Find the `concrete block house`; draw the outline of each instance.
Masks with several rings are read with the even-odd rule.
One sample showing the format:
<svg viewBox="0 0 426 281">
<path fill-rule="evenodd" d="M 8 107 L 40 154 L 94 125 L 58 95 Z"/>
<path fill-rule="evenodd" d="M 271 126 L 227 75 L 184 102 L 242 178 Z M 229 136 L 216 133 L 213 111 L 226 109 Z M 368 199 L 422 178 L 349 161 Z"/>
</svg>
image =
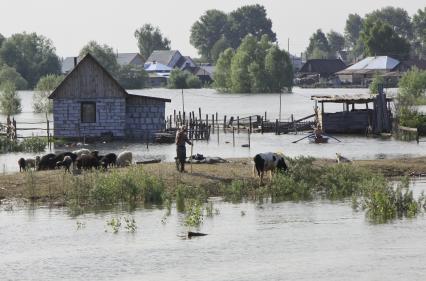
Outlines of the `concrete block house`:
<svg viewBox="0 0 426 281">
<path fill-rule="evenodd" d="M 53 91 L 49 97 L 53 102 L 54 137 L 75 139 L 85 137 L 89 138 L 108 137 L 123 139 L 152 139 L 154 133 L 163 130 L 165 126 L 165 103 L 172 100 L 128 93 L 96 60 L 92 55 L 88 54 L 78 63 L 57 88 Z"/>
</svg>

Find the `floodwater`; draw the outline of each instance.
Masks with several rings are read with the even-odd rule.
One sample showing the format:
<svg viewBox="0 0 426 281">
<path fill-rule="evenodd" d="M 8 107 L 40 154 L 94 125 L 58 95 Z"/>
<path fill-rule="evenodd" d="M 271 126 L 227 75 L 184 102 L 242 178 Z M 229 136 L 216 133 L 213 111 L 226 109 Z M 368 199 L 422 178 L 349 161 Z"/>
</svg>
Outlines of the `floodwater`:
<svg viewBox="0 0 426 281">
<path fill-rule="evenodd" d="M 350 202 L 319 201 L 295 203 L 291 202 L 258 204 L 252 203 L 230 204 L 214 199 L 214 207 L 221 212 L 211 218 L 205 217 L 200 231 L 209 235 L 191 239 L 185 239 L 187 229 L 183 224 L 183 216 L 173 209 L 165 224 L 161 222 L 166 210 L 154 209 L 137 209 L 131 213 L 116 211 L 92 213 L 74 217 L 69 216 L 66 209 L 32 208 L 28 206 L 10 208 L 6 204 L 0 205 L 0 264 L 1 280 L 163 280 L 294 280 L 423 280 L 426 273 L 426 245 L 424 238 L 426 223 L 424 216 L 413 219 L 396 220 L 387 224 L 372 224 L 367 221 L 363 212 L 356 212 L 351 209 Z M 134 234 L 122 229 L 114 235 L 106 223 L 112 217 L 131 216 L 135 219 L 138 229 Z M 426 188 L 426 180 L 414 182 L 415 195 Z M 84 226 L 78 229 L 78 223 Z"/>
<path fill-rule="evenodd" d="M 426 156 L 426 150 L 423 143 L 409 142 L 403 142 L 391 139 L 369 138 L 354 136 L 337 136 L 341 142 L 332 140 L 327 144 L 309 144 L 306 139 L 295 144 L 291 143 L 305 136 L 292 134 L 276 136 L 272 134 L 251 134 L 251 148 L 241 147 L 249 142 L 247 133 L 236 134 L 234 147 L 232 134 L 220 131 L 219 136 L 212 134 L 209 142 L 201 141 L 195 143 L 193 152 L 214 157 L 230 158 L 251 157 L 260 152 L 272 151 L 281 152 L 293 157 L 301 155 L 319 157 L 334 158 L 336 151 L 351 159 L 369 159 Z M 279 116 L 279 94 L 222 94 L 210 89 L 184 90 L 185 110 L 198 112 L 198 108 L 202 107 L 202 115 L 218 113 L 222 120 L 223 115 L 244 117 L 255 114 L 262 115 L 267 111 L 267 118 L 273 120 Z M 310 100 L 310 95 L 326 95 L 367 93 L 369 89 L 307 89 L 295 88 L 293 94 L 282 94 L 282 120 L 289 119 L 292 113 L 296 119 L 312 114 L 314 103 Z M 133 143 L 119 142 L 100 144 L 87 147 L 91 149 L 98 149 L 101 154 L 109 152 L 119 152 L 125 150 L 132 150 L 135 161 L 154 159 L 161 159 L 165 161 L 172 161 L 175 153 L 175 146 L 171 144 L 153 145 L 148 146 L 142 141 Z M 182 95 L 180 90 L 156 89 L 132 91 L 140 94 L 168 98 L 173 101 L 165 106 L 167 115 L 173 114 L 173 109 L 182 110 Z M 23 112 L 15 117 L 18 122 L 32 123 L 45 120 L 45 115 L 32 113 L 32 92 L 21 92 Z M 35 157 L 33 154 L 12 153 L 0 155 L 0 172 L 12 172 L 18 169 L 17 160 L 21 157 Z M 341 110 L 340 105 L 329 104 L 325 108 L 325 112 L 333 112 Z M 394 94 L 397 90 L 389 89 L 387 94 Z M 35 127 L 31 124 L 21 126 L 30 127 Z M 0 120 L 5 120 L 5 117 L 0 115 Z M 57 150 L 63 151 L 64 147 Z M 48 118 L 52 121 L 52 115 Z"/>
</svg>

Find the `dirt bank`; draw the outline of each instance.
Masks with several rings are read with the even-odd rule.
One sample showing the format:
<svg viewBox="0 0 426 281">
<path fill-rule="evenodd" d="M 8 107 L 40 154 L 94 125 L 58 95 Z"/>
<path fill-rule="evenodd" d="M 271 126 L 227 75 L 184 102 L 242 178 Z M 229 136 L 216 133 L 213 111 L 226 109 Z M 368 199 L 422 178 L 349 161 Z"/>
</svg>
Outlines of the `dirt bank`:
<svg viewBox="0 0 426 281">
<path fill-rule="evenodd" d="M 144 165 L 144 170 L 163 179 L 169 187 L 173 187 L 180 183 L 187 185 L 206 187 L 211 195 L 218 195 L 217 191 L 220 184 L 230 182 L 235 179 L 255 180 L 253 177 L 251 159 L 229 159 L 229 163 L 215 164 L 211 165 L 205 164 L 194 164 L 191 172 L 191 164 L 186 166 L 188 173 L 183 174 L 177 173 L 174 163 L 166 163 L 148 164 Z M 7 198 L 31 198 L 42 201 L 57 200 L 61 201 L 68 190 L 64 190 L 64 179 L 73 175 L 64 175 L 63 171 L 58 170 L 54 171 L 48 171 L 6 174 L 0 176 L 0 199 Z M 408 175 L 412 173 L 421 174 L 426 174 L 426 157 L 420 158 L 408 158 L 354 161 L 352 165 L 368 168 L 371 171 L 381 173 L 388 177 Z M 315 160 L 315 165 L 336 165 L 335 161 L 330 159 Z"/>
</svg>

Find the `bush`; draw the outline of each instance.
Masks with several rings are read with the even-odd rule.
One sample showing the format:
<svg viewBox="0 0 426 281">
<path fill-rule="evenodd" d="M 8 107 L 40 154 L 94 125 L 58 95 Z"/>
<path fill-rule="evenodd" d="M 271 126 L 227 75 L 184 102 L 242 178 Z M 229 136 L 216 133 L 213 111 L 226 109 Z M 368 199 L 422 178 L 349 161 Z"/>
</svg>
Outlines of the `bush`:
<svg viewBox="0 0 426 281">
<path fill-rule="evenodd" d="M 33 95 L 33 106 L 34 112 L 39 113 L 51 113 L 53 108 L 52 101 L 48 99 L 48 98 L 51 93 L 63 80 L 65 76 L 50 74 L 49 75 L 43 76 L 38 82 L 36 86 L 35 91 Z"/>
<path fill-rule="evenodd" d="M 21 100 L 18 95 L 15 85 L 12 82 L 8 81 L 1 85 L 0 94 L 0 108 L 1 112 L 5 115 L 13 115 L 17 114 L 21 112 Z"/>
<path fill-rule="evenodd" d="M 47 139 L 44 137 L 31 137 L 24 139 L 20 144 L 22 151 L 29 152 L 43 152 L 45 149 L 47 145 Z"/>
<path fill-rule="evenodd" d="M 202 83 L 201 82 L 198 77 L 187 71 L 183 71 L 179 69 L 173 69 L 171 73 L 168 82 L 168 87 L 172 89 L 182 89 L 197 88 L 201 88 Z"/>
</svg>

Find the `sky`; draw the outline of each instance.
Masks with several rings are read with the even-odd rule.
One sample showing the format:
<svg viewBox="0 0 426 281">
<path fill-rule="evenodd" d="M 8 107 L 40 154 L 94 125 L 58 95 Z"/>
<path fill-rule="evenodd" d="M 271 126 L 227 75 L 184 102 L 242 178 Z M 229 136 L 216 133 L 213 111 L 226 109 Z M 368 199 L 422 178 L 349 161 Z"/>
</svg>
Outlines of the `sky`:
<svg viewBox="0 0 426 281">
<path fill-rule="evenodd" d="M 313 32 L 320 28 L 325 32 L 332 30 L 343 33 L 346 19 L 349 13 L 357 13 L 362 16 L 373 10 L 388 6 L 400 7 L 406 9 L 411 17 L 420 8 L 424 8 L 426 4 L 425 0 L 359 0 L 355 1 L 339 0 L 295 0 L 291 1 L 281 0 L 247 1 L 226 0 L 122 0 L 0 0 L 2 10 L 0 18 L 0 33 L 7 37 L 15 33 L 25 32 L 34 32 L 45 36 L 53 41 L 57 54 L 61 57 L 77 55 L 79 51 L 88 41 L 93 40 L 112 46 L 117 52 L 138 52 L 137 43 L 134 37 L 134 31 L 145 23 L 149 23 L 160 27 L 163 34 L 171 40 L 171 47 L 180 51 L 185 55 L 197 57 L 197 50 L 189 43 L 190 29 L 193 23 L 208 9 L 216 9 L 229 12 L 241 6 L 251 4 L 260 4 L 266 7 L 268 17 L 273 21 L 273 29 L 277 34 L 278 41 L 281 48 L 288 49 L 288 40 L 291 53 L 300 55 L 305 49 Z"/>
</svg>

